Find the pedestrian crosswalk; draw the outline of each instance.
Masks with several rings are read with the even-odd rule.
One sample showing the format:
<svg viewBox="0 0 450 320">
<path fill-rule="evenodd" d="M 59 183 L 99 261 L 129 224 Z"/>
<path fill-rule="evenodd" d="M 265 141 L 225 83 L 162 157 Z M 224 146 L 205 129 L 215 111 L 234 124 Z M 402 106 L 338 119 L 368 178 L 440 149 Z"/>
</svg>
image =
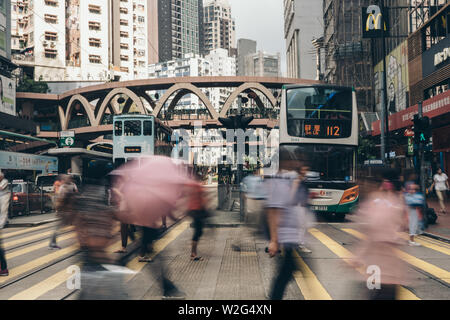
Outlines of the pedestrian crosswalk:
<svg viewBox="0 0 450 320">
<path fill-rule="evenodd" d="M 8 277 L 0 277 L 0 299 L 19 300 L 36 300 L 62 288 L 72 274 L 67 269 L 68 265 L 65 261 L 79 252 L 76 234 L 71 227 L 63 228 L 58 240 L 63 249 L 52 251 L 47 250 L 49 238 L 54 228 L 40 226 L 32 228 L 25 228 L 4 233 L 2 238 L 10 273 Z M 338 300 L 343 298 L 333 286 L 340 285 L 345 282 L 338 273 L 340 269 L 336 268 L 336 281 L 318 265 L 341 261 L 347 266 L 346 273 L 355 275 L 353 280 L 362 275 L 367 276 L 365 268 L 354 263 L 355 245 L 358 241 L 364 240 L 365 235 L 352 226 L 342 225 L 319 225 L 308 230 L 313 253 L 295 254 L 295 260 L 300 267 L 293 277 L 293 282 L 298 288 L 299 295 L 294 299 L 317 300 Z M 436 296 L 450 299 L 448 287 L 450 283 L 450 246 L 446 243 L 420 236 L 415 240 L 423 246 L 419 247 L 407 247 L 408 234 L 400 233 L 399 237 L 404 240 L 406 246 L 395 249 L 396 255 L 410 266 L 409 272 L 421 281 L 434 286 L 438 292 Z M 190 221 L 184 220 L 173 227 L 160 239 L 155 242 L 152 257 L 158 259 L 157 255 L 166 249 L 173 242 L 180 251 L 170 255 L 173 260 L 175 256 L 188 255 L 189 245 L 187 232 L 191 232 Z M 416 289 L 414 285 L 399 287 L 398 299 L 409 300 L 429 299 L 428 290 L 423 290 L 420 285 Z M 126 267 L 136 273 L 126 275 L 125 281 L 132 281 L 147 265 L 139 262 L 137 256 L 131 258 Z M 121 248 L 121 243 L 118 237 L 108 248 L 110 254 Z M 178 276 L 185 270 L 177 270 L 179 264 L 173 263 L 171 273 Z M 39 272 L 50 265 L 55 271 L 41 276 Z M 201 262 L 192 262 L 191 271 L 203 263 L 208 263 L 208 258 Z M 241 264 L 245 261 L 257 261 L 252 259 L 244 259 L 246 252 L 240 253 Z M 258 259 L 260 263 L 276 263 L 272 260 Z M 26 278 L 29 284 L 21 287 L 19 282 Z M 221 255 L 225 252 L 214 252 L 210 254 Z M 220 264 L 215 263 L 210 265 L 219 268 Z M 265 283 L 266 293 L 271 289 Z M 260 272 L 269 269 L 260 267 Z M 200 241 L 209 241 L 213 240 L 205 238 Z"/>
</svg>

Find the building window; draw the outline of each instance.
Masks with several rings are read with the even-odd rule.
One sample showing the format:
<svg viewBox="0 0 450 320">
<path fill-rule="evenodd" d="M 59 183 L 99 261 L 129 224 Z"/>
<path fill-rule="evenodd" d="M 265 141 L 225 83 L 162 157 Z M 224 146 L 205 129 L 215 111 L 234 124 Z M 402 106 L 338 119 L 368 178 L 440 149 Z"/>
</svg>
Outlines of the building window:
<svg viewBox="0 0 450 320">
<path fill-rule="evenodd" d="M 91 13 L 100 14 L 101 12 L 101 7 L 97 5 L 89 4 L 88 8 Z"/>
<path fill-rule="evenodd" d="M 53 24 L 55 24 L 59 21 L 58 20 L 56 15 L 46 14 L 45 13 L 44 18 L 45 22 Z"/>
<path fill-rule="evenodd" d="M 126 8 L 121 7 L 120 9 L 120 13 L 127 14 L 128 14 L 128 9 Z"/>
<path fill-rule="evenodd" d="M 55 59 L 57 55 L 57 50 L 55 49 L 48 49 L 46 48 L 44 52 L 45 57 L 48 58 Z"/>
<path fill-rule="evenodd" d="M 57 7 L 59 5 L 57 0 L 45 0 L 45 4 L 49 6 Z"/>
<path fill-rule="evenodd" d="M 126 43 L 121 43 L 120 46 L 120 48 L 125 50 L 129 49 L 129 45 Z"/>
<path fill-rule="evenodd" d="M 101 47 L 101 39 L 95 38 L 89 38 L 89 45 L 93 47 Z"/>
<path fill-rule="evenodd" d="M 128 61 L 129 60 L 129 56 L 127 55 L 120 55 L 120 59 L 123 61 Z"/>
<path fill-rule="evenodd" d="M 45 34 L 45 40 L 50 41 L 57 41 L 58 39 L 57 33 L 55 32 L 46 31 Z"/>
<path fill-rule="evenodd" d="M 92 30 L 100 30 L 101 28 L 100 24 L 99 22 L 89 21 L 89 29 Z"/>
<path fill-rule="evenodd" d="M 120 25 L 124 26 L 128 26 L 129 22 L 128 24 L 128 20 L 124 19 L 120 19 Z"/>
<path fill-rule="evenodd" d="M 98 55 L 89 55 L 89 59 L 90 63 L 100 64 L 101 62 L 101 57 Z"/>
<path fill-rule="evenodd" d="M 128 38 L 129 36 L 128 32 L 122 31 L 120 33 L 120 37 L 124 38 Z"/>
<path fill-rule="evenodd" d="M 123 72 L 128 73 L 129 72 L 129 68 L 127 67 L 120 67 L 120 71 Z"/>
</svg>

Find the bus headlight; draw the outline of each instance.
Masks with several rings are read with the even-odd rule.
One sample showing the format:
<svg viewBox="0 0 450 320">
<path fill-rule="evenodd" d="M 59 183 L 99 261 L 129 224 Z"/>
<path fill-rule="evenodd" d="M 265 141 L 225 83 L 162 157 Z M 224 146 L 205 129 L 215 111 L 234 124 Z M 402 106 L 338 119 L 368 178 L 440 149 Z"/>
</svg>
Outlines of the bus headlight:
<svg viewBox="0 0 450 320">
<path fill-rule="evenodd" d="M 358 198 L 359 194 L 359 186 L 356 186 L 346 190 L 345 191 L 339 203 L 339 204 L 343 204 L 354 201 Z"/>
</svg>

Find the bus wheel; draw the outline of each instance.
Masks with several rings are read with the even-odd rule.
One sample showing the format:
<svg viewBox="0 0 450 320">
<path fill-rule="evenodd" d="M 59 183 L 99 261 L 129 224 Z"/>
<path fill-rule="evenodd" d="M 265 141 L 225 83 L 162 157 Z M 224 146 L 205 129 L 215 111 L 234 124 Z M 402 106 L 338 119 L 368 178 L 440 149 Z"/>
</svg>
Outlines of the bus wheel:
<svg viewBox="0 0 450 320">
<path fill-rule="evenodd" d="M 341 221 L 341 222 L 345 220 L 345 213 L 335 213 L 335 217 L 337 221 Z"/>
</svg>

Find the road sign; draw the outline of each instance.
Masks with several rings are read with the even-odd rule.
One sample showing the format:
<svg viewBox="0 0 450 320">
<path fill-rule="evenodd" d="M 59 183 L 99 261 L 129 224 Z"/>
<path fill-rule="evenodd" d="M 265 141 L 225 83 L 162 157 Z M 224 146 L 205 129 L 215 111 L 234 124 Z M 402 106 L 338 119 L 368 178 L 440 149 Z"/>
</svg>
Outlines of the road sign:
<svg viewBox="0 0 450 320">
<path fill-rule="evenodd" d="M 413 137 L 409 137 L 408 140 L 408 144 L 407 153 L 409 156 L 413 156 L 414 154 L 414 150 Z"/>
<path fill-rule="evenodd" d="M 69 147 L 73 146 L 75 141 L 73 137 L 61 137 L 60 139 L 60 143 L 61 147 Z"/>
<path fill-rule="evenodd" d="M 61 131 L 60 133 L 60 137 L 62 138 L 67 137 L 72 137 L 72 139 L 75 135 L 75 132 L 73 131 Z"/>
</svg>

